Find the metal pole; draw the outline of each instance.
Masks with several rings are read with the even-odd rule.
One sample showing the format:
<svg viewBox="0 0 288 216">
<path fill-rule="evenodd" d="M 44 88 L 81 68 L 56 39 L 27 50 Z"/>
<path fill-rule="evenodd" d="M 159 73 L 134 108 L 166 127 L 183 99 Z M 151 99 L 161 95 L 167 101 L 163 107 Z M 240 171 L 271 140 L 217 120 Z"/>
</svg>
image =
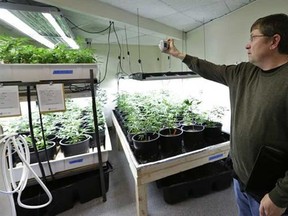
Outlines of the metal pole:
<svg viewBox="0 0 288 216">
<path fill-rule="evenodd" d="M 94 80 L 93 69 L 91 69 L 90 72 L 90 80 L 92 103 L 93 114 L 94 120 L 94 125 L 96 136 L 96 144 L 98 157 L 99 163 L 99 169 L 100 175 L 101 189 L 103 200 L 104 203 L 107 200 L 106 195 L 105 183 L 103 167 L 101 149 L 99 136 L 98 123 L 97 114 L 96 99 L 95 101 L 96 95 L 94 85 Z"/>
</svg>

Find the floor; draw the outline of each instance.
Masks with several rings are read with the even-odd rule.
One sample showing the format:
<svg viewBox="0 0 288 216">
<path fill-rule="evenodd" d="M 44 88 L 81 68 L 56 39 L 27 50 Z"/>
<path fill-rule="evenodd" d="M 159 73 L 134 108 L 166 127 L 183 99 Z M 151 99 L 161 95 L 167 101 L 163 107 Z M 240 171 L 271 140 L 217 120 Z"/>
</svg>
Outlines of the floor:
<svg viewBox="0 0 288 216">
<path fill-rule="evenodd" d="M 74 208 L 59 214 L 59 216 L 129 216 L 136 216 L 137 212 L 136 209 L 134 180 L 130 171 L 129 166 L 123 151 L 117 150 L 115 142 L 115 134 L 112 130 L 110 133 L 113 149 L 109 156 L 109 160 L 113 166 L 114 170 L 109 174 L 109 189 L 107 193 L 107 201 L 103 203 L 102 197 L 94 199 L 83 204 L 77 203 L 75 204 Z M 149 184 L 147 190 L 149 216 L 196 216 L 237 216 L 237 208 L 235 202 L 232 185 L 227 189 L 209 194 L 198 198 L 191 198 L 173 205 L 165 203 L 161 190 L 157 187 L 155 182 Z"/>
</svg>

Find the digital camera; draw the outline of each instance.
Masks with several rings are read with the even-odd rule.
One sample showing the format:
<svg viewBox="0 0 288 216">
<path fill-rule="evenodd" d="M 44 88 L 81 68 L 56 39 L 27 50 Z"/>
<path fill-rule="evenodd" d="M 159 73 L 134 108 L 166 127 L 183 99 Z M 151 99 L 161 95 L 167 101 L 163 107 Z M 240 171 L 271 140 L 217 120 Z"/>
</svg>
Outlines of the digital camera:
<svg viewBox="0 0 288 216">
<path fill-rule="evenodd" d="M 162 52 L 168 49 L 169 47 L 168 41 L 164 40 L 161 40 L 159 44 L 159 48 Z"/>
</svg>

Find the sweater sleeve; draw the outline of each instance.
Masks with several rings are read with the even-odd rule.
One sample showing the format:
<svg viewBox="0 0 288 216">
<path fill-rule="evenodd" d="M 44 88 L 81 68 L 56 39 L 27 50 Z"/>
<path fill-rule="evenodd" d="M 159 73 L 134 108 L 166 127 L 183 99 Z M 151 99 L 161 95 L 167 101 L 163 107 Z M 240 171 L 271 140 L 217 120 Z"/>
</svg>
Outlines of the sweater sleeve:
<svg viewBox="0 0 288 216">
<path fill-rule="evenodd" d="M 276 206 L 283 208 L 286 208 L 288 205 L 288 195 L 287 197 L 288 191 L 288 172 L 287 170 L 285 177 L 281 179 L 278 180 L 275 187 L 272 191 L 269 192 L 269 196 L 270 198 Z"/>
<path fill-rule="evenodd" d="M 183 61 L 189 68 L 190 69 L 198 74 L 202 77 L 206 79 L 220 83 L 226 85 L 233 79 L 233 75 L 232 71 L 235 71 L 236 65 L 228 65 L 230 66 L 222 65 L 217 65 L 213 63 L 188 55 L 187 54 L 183 60 Z"/>
</svg>

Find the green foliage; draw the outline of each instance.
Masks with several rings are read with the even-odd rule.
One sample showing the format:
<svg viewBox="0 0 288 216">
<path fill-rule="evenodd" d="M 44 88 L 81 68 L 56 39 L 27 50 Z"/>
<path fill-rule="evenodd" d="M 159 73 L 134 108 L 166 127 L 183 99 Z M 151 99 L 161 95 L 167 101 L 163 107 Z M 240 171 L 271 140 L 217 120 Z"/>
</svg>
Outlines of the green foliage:
<svg viewBox="0 0 288 216">
<path fill-rule="evenodd" d="M 189 99 L 186 99 L 181 103 L 180 108 L 182 115 L 183 119 L 183 123 L 186 125 L 190 125 L 194 124 L 196 119 L 197 119 L 197 113 L 199 112 L 198 107 L 201 103 L 201 101 L 197 99 L 193 98 Z"/>
<path fill-rule="evenodd" d="M 138 94 L 140 93 L 131 94 L 125 93 L 118 95 L 117 100 L 117 107 L 122 113 L 125 117 L 125 123 L 128 128 L 128 132 L 133 134 L 140 133 L 158 133 L 161 128 L 166 127 L 175 127 L 176 123 L 176 118 L 179 113 L 178 104 L 170 102 L 168 98 L 167 93 L 163 92 L 157 93 L 153 92 L 152 94 Z"/>
<path fill-rule="evenodd" d="M 200 100 L 193 98 L 186 99 L 181 102 L 175 100 L 166 92 L 151 92 L 147 94 L 139 93 L 130 94 L 126 92 L 117 95 L 116 106 L 125 118 L 125 125 L 129 133 L 145 133 L 149 132 L 156 133 L 163 128 L 175 128 L 179 117 L 183 117 L 184 124 L 202 124 L 211 125 L 219 123 L 224 115 L 226 110 L 224 107 L 215 107 L 213 110 L 201 113 L 199 110 Z"/>
<path fill-rule="evenodd" d="M 90 105 L 83 109 L 83 112 L 85 109 L 85 111 L 82 119 L 84 123 L 85 121 L 85 126 L 87 129 L 88 130 L 95 131 L 94 128 L 94 118 L 92 110 Z M 97 106 L 97 116 L 98 130 L 104 130 L 105 128 L 105 117 L 101 108 Z"/>
<path fill-rule="evenodd" d="M 117 105 L 118 109 L 122 112 L 126 119 L 125 123 L 128 128 L 129 133 L 134 133 L 132 134 L 141 133 L 157 133 L 162 126 L 161 117 L 157 109 L 159 108 L 158 101 L 158 97 L 153 97 L 153 98 L 148 95 L 138 94 L 140 93 L 132 94 L 125 93 L 118 95 L 117 101 Z"/>
<path fill-rule="evenodd" d="M 196 119 L 197 123 L 205 125 L 208 127 L 214 127 L 218 125 L 220 125 L 219 124 L 223 118 L 225 113 L 227 110 L 225 107 L 221 106 L 215 106 L 210 110 L 203 112 L 198 115 Z"/>
<path fill-rule="evenodd" d="M 30 44 L 28 38 L 15 38 L 8 36 L 0 35 L 0 60 L 7 64 L 18 63 L 35 64 L 58 63 L 93 63 L 98 62 L 94 55 L 92 50 L 87 48 L 83 48 L 76 50 L 69 48 L 63 44 L 59 44 L 56 48 L 52 49 L 40 47 Z"/>
<path fill-rule="evenodd" d="M 83 102 L 87 106 L 80 106 L 83 105 L 76 100 L 68 99 L 65 101 L 66 105 L 66 111 L 64 112 L 47 113 L 42 115 L 42 120 L 43 126 L 44 131 L 45 141 L 48 140 L 47 136 L 51 135 L 55 135 L 61 139 L 67 139 L 72 144 L 83 140 L 83 135 L 90 131 L 88 127 L 84 127 L 84 123 L 89 119 L 89 123 L 94 129 L 94 121 L 93 117 L 91 100 Z M 20 117 L 14 117 L 7 121 L 7 129 L 4 127 L 7 132 L 11 133 L 26 132 L 30 132 L 28 116 L 24 115 Z M 98 129 L 100 130 L 105 128 L 105 117 L 103 113 L 103 109 L 104 105 L 101 103 L 105 103 L 106 99 L 106 93 L 100 90 L 99 91 L 100 93 L 96 95 L 96 102 L 98 122 Z M 42 131 L 41 131 L 39 115 L 38 110 L 33 110 L 32 116 L 34 137 L 37 145 L 37 149 L 40 149 L 40 145 L 43 145 Z M 28 140 L 32 140 L 28 136 Z M 83 115 L 85 110 L 86 115 Z"/>
<path fill-rule="evenodd" d="M 63 126 L 59 128 L 58 134 L 61 139 L 65 139 L 69 144 L 75 144 L 79 142 L 84 140 L 83 137 L 85 138 L 84 134 L 86 133 L 87 129 L 84 127 L 82 127 L 82 119 L 78 116 L 73 115 L 69 115 L 69 117 L 64 119 L 63 120 L 62 122 L 61 122 Z M 67 117 L 68 115 L 67 116 L 68 112 L 64 115 Z M 75 118 L 76 116 L 76 120 Z"/>
<path fill-rule="evenodd" d="M 107 103 L 107 94 L 105 90 L 100 88 L 96 90 L 96 100 L 97 116 L 98 130 L 104 130 L 105 128 L 105 124 L 106 122 L 104 112 L 103 112 L 105 104 Z M 94 119 L 92 107 L 92 101 L 89 101 L 86 107 L 81 108 L 81 112 L 83 115 L 83 121 L 85 122 L 85 126 L 90 130 L 95 131 L 94 128 Z"/>
<path fill-rule="evenodd" d="M 9 121 L 9 124 L 7 128 L 6 129 L 8 133 L 17 133 L 30 132 L 29 122 L 28 120 L 28 116 L 22 116 L 19 118 L 13 118 L 13 120 Z"/>
<path fill-rule="evenodd" d="M 94 129 L 94 121 L 91 101 L 85 102 L 86 106 L 79 106 L 76 100 L 67 100 L 66 104 L 67 110 L 61 114 L 58 119 L 60 120 L 61 125 L 58 129 L 57 135 L 58 137 L 69 141 L 70 145 L 84 140 L 87 133 Z M 107 97 L 105 93 L 101 91 L 102 93 L 96 95 L 96 101 L 98 124 L 98 129 L 100 130 L 105 128 L 105 117 L 103 113 L 103 109 L 104 105 L 101 103 L 106 101 L 105 97 Z M 105 98 L 99 98 L 103 96 Z"/>
<path fill-rule="evenodd" d="M 66 111 L 61 113 L 59 113 L 58 120 L 59 120 L 58 124 L 60 124 L 57 128 L 57 137 L 61 139 L 65 139 L 65 140 L 69 141 L 69 144 L 74 144 L 78 142 L 83 140 L 83 136 L 87 130 L 83 125 L 83 118 L 81 115 L 81 110 L 77 104 L 72 100 L 67 98 L 66 103 Z"/>
<path fill-rule="evenodd" d="M 41 150 L 45 149 L 45 146 L 46 143 L 46 148 L 48 148 L 48 147 L 53 145 L 53 142 L 49 141 L 50 140 L 45 140 L 45 143 L 44 145 L 44 142 L 42 138 L 41 136 L 41 138 L 37 137 L 35 137 L 35 141 L 36 147 L 38 151 Z M 27 142 L 27 143 L 29 147 L 30 148 L 34 149 L 33 142 L 32 143 L 32 138 L 29 134 L 29 136 L 26 136 L 24 137 Z"/>
</svg>

